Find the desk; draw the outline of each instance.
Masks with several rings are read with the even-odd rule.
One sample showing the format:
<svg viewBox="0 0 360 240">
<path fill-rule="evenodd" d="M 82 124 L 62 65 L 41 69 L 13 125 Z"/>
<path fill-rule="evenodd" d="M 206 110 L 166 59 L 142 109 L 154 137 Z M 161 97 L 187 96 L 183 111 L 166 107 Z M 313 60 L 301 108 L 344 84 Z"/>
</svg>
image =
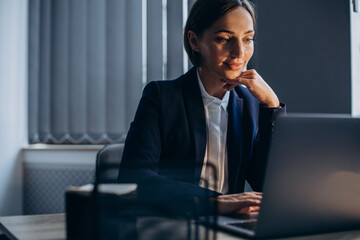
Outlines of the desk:
<svg viewBox="0 0 360 240">
<path fill-rule="evenodd" d="M 11 240 L 66 240 L 65 218 L 65 214 L 51 214 L 49 215 L 34 215 L 22 216 L 0 217 L 0 230 Z M 282 238 L 282 240 L 334 240 L 338 239 L 345 240 L 360 240 L 360 229 L 355 231 L 350 231 L 333 233 L 289 238 Z M 221 240 L 233 240 L 244 239 L 224 232 L 218 232 L 216 235 L 216 239 Z M 159 236 L 153 233 L 149 230 L 145 236 L 140 236 L 138 240 L 149 239 L 149 236 L 155 236 L 157 240 Z M 199 240 L 205 239 L 205 235 L 203 234 L 204 228 L 200 226 L 200 235 Z M 168 235 L 163 239 L 181 239 L 175 236 Z M 210 239 L 213 239 L 213 232 L 210 232 Z M 171 223 L 167 223 L 167 227 L 172 228 Z"/>
<path fill-rule="evenodd" d="M 49 215 L 30 215 L 22 216 L 0 217 L 0 230 L 11 240 L 66 240 L 65 219 L 65 214 L 51 214 Z"/>
</svg>

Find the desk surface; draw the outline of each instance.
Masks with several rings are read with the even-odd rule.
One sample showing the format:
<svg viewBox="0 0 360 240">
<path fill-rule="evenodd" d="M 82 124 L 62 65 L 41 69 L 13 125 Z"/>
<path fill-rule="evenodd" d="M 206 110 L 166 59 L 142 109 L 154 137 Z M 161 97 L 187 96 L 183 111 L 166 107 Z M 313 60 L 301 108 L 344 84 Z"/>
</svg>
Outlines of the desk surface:
<svg viewBox="0 0 360 240">
<path fill-rule="evenodd" d="M 34 215 L 22 216 L 0 217 L 0 230 L 11 240 L 66 240 L 65 214 L 51 214 L 49 215 Z M 360 229 L 355 231 L 351 231 L 323 234 L 282 239 L 283 240 L 289 239 L 294 240 L 327 240 L 329 239 L 334 240 L 338 239 L 345 240 L 360 240 Z M 230 240 L 243 239 L 236 236 L 219 231 L 214 239 L 211 231 L 209 239 Z M 200 239 L 205 239 L 205 234 L 200 234 Z M 175 239 L 168 235 L 166 239 Z M 144 238 L 148 239 L 149 235 Z M 202 227 L 200 231 L 204 230 Z M 169 228 L 169 223 L 167 223 Z"/>
<path fill-rule="evenodd" d="M 0 217 L 0 229 L 9 239 L 14 240 L 66 240 L 65 223 L 65 214 L 52 214 L 50 215 L 32 215 L 22 216 Z"/>
</svg>

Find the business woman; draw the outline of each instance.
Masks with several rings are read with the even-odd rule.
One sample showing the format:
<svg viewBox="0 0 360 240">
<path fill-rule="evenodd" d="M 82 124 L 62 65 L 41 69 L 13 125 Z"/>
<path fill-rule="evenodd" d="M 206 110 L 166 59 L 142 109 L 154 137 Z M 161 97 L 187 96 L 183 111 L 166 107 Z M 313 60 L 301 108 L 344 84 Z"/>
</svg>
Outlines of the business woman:
<svg viewBox="0 0 360 240">
<path fill-rule="evenodd" d="M 248 0 L 197 0 L 190 11 L 184 31 L 184 47 L 194 67 L 186 73 L 174 80 L 150 82 L 145 88 L 134 119 L 127 136 L 119 174 L 119 182 L 135 182 L 139 184 L 139 193 L 142 198 L 160 199 L 167 203 L 184 202 L 193 198 L 217 203 L 219 214 L 258 210 L 262 196 L 260 192 L 243 192 L 246 179 L 255 191 L 261 191 L 268 148 L 276 115 L 285 111 L 285 106 L 279 102 L 278 97 L 260 75 L 253 69 L 246 70 L 246 66 L 253 54 L 254 49 L 255 17 L 253 6 Z M 202 203 L 203 208 L 196 210 L 203 214 L 207 210 Z"/>
</svg>

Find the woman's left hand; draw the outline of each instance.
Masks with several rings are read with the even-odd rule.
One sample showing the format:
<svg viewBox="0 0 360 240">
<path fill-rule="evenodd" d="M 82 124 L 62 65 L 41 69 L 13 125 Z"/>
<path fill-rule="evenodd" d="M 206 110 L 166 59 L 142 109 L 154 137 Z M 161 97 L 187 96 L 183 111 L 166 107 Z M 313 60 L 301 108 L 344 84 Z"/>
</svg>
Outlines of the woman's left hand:
<svg viewBox="0 0 360 240">
<path fill-rule="evenodd" d="M 255 70 L 251 69 L 243 72 L 238 78 L 234 79 L 227 79 L 223 81 L 227 83 L 227 90 L 232 90 L 236 86 L 240 84 L 246 86 L 252 95 L 260 101 L 260 103 L 265 105 L 270 108 L 275 108 L 281 106 L 278 98 L 274 91 L 271 88 Z"/>
</svg>

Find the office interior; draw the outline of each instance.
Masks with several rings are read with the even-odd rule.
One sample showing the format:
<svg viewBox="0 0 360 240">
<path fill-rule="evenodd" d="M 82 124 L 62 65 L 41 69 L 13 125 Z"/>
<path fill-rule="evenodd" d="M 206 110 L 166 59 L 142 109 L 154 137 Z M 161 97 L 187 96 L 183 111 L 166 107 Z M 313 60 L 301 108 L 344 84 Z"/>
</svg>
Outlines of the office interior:
<svg viewBox="0 0 360 240">
<path fill-rule="evenodd" d="M 96 153 L 108 142 L 123 143 L 144 86 L 152 80 L 172 79 L 188 70 L 191 66 L 182 47 L 182 30 L 187 13 L 195 0 L 104 0 L 98 1 L 46 0 L 0 0 L 0 153 L 0 216 L 64 213 L 64 192 L 71 185 L 82 185 L 94 181 Z M 357 0 L 253 0 L 258 11 L 255 52 L 248 68 L 255 68 L 273 88 L 290 113 L 318 113 L 343 114 L 360 117 L 360 14 Z M 68 137 L 72 130 L 74 134 L 72 138 Z"/>
</svg>

